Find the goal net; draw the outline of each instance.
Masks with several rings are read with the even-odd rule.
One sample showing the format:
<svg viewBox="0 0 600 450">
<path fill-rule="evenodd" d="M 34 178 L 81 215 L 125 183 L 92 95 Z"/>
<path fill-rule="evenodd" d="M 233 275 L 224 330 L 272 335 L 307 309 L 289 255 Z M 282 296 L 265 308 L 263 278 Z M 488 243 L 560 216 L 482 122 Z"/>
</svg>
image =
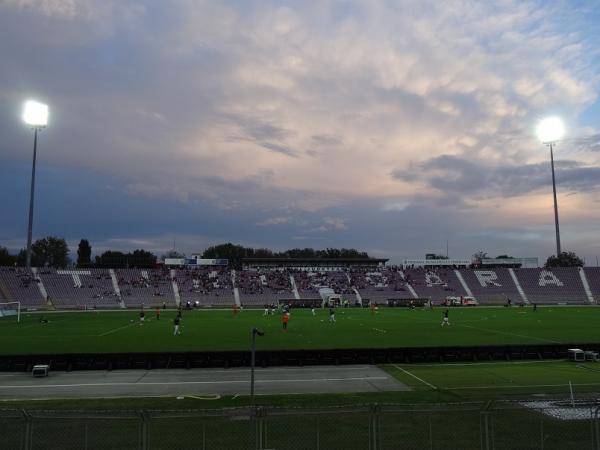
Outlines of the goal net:
<svg viewBox="0 0 600 450">
<path fill-rule="evenodd" d="M 0 318 L 7 317 L 16 319 L 17 322 L 20 322 L 21 307 L 20 302 L 6 302 L 4 303 L 0 303 Z"/>
</svg>

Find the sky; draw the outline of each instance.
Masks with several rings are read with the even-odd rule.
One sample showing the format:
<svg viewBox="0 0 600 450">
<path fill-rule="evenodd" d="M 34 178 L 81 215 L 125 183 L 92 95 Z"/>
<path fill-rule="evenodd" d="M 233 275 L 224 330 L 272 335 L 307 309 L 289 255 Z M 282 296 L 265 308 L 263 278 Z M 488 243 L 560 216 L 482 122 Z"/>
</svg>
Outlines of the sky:
<svg viewBox="0 0 600 450">
<path fill-rule="evenodd" d="M 34 98 L 50 105 L 50 121 L 39 140 L 33 239 L 49 235 L 63 236 L 74 251 L 81 237 L 89 240 L 94 251 L 148 249 L 160 255 L 173 248 L 189 254 L 224 241 L 279 250 L 300 247 L 352 247 L 395 262 L 449 250 L 449 257 L 468 258 L 476 251 L 544 259 L 556 252 L 549 149 L 538 142 L 534 131 L 541 118 L 556 114 L 565 121 L 567 134 L 554 148 L 562 245 L 595 265 L 600 253 L 600 9 L 599 1 L 335 0 L 313 1 L 189 0 L 0 0 L 0 244 L 14 251 L 25 247 L 33 134 L 21 120 L 23 101 Z"/>
</svg>

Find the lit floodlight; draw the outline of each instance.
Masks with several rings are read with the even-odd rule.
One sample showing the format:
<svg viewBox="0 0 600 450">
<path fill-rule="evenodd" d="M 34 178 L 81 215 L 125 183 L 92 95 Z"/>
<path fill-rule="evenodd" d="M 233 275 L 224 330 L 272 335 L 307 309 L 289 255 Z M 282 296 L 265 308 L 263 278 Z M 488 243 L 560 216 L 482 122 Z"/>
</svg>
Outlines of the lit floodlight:
<svg viewBox="0 0 600 450">
<path fill-rule="evenodd" d="M 48 118 L 48 105 L 44 104 L 34 101 L 27 101 L 24 108 L 23 119 L 27 124 L 35 128 L 42 128 L 47 126 Z"/>
<path fill-rule="evenodd" d="M 539 124 L 537 128 L 537 135 L 540 141 L 545 144 L 553 143 L 559 141 L 563 137 L 564 133 L 564 127 L 563 123 L 561 119 L 557 117 L 549 117 L 549 118 L 542 120 Z"/>
</svg>

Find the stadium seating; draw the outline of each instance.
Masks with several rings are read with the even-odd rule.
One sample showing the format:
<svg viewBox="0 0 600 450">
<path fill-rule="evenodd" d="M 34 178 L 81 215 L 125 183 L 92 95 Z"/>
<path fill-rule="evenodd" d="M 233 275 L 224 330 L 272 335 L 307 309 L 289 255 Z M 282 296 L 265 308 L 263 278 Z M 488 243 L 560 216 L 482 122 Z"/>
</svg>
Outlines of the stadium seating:
<svg viewBox="0 0 600 450">
<path fill-rule="evenodd" d="M 175 305 L 175 298 L 169 273 L 163 270 L 137 269 L 116 269 L 115 271 L 121 295 L 124 302 L 127 307 L 152 306 L 160 305 L 164 303 L 170 306 Z"/>
<path fill-rule="evenodd" d="M 167 305 L 176 306 L 178 290 L 181 304 L 198 302 L 201 306 L 230 306 L 235 303 L 234 287 L 243 305 L 257 306 L 283 299 L 292 299 L 296 296 L 292 286 L 292 278 L 302 300 L 320 298 L 319 289 L 328 288 L 353 303 L 357 290 L 363 300 L 385 304 L 387 300 L 414 297 L 430 298 L 438 304 L 449 296 L 466 296 L 470 293 L 482 304 L 504 304 L 507 296 L 516 304 L 523 299 L 508 269 L 445 269 L 399 268 L 391 267 L 374 270 L 332 271 L 267 271 L 247 270 L 235 272 L 235 287 L 232 270 L 219 268 L 163 270 L 117 269 L 113 272 L 108 269 L 92 269 L 58 270 L 44 267 L 30 271 L 22 268 L 0 267 L 0 301 L 20 301 L 24 307 L 41 307 L 47 304 L 44 294 L 48 296 L 50 306 L 61 308 L 118 308 L 122 300 L 127 307 Z M 529 303 L 550 304 L 558 303 L 587 304 L 600 301 L 600 267 L 588 267 L 582 271 L 578 268 L 530 269 L 514 269 L 515 277 Z"/>
<path fill-rule="evenodd" d="M 363 302 L 369 301 L 382 304 L 386 303 L 388 299 L 408 298 L 412 298 L 412 294 L 406 287 L 406 283 L 403 277 L 403 273 L 395 268 L 386 268 L 386 269 L 363 271 L 353 271 L 351 274 L 351 281 L 353 286 L 358 290 Z"/>
<path fill-rule="evenodd" d="M 45 305 L 45 299 L 43 299 L 37 284 L 37 280 L 30 271 L 23 268 L 4 267 L 0 267 L 0 283 L 2 287 L 2 292 L 6 293 L 2 297 L 7 295 L 11 298 L 4 298 L 3 301 L 19 301 L 25 307 L 33 307 Z"/>
<path fill-rule="evenodd" d="M 49 301 L 57 308 L 116 308 L 120 306 L 120 300 L 115 292 L 108 269 L 91 269 L 59 270 L 48 268 L 38 269 L 38 276 L 42 282 L 47 292 Z"/>
<path fill-rule="evenodd" d="M 523 300 L 512 278 L 508 269 L 501 268 L 495 269 L 463 269 L 459 271 L 470 290 L 473 295 L 480 304 L 505 304 L 508 298 L 515 303 L 523 302 Z"/>
<path fill-rule="evenodd" d="M 237 271 L 235 280 L 240 296 L 240 300 L 243 305 L 261 305 L 276 302 L 281 299 L 290 299 L 294 297 L 290 280 L 290 275 L 287 270 L 279 271 Z"/>
<path fill-rule="evenodd" d="M 559 303 L 588 304 L 589 302 L 580 277 L 578 268 L 555 268 L 551 269 L 515 269 L 515 273 L 520 284 L 530 303 L 542 303 L 546 304 Z"/>
<path fill-rule="evenodd" d="M 587 278 L 590 289 L 596 304 L 600 304 L 600 267 L 586 267 L 584 270 Z"/>
<path fill-rule="evenodd" d="M 196 302 L 203 306 L 219 305 L 224 306 L 230 306 L 235 303 L 233 291 L 232 276 L 231 272 L 226 269 L 219 269 L 208 268 L 204 269 L 177 270 L 175 280 L 178 286 L 182 304 L 189 302 L 193 304 Z"/>
<path fill-rule="evenodd" d="M 319 289 L 326 287 L 332 289 L 337 294 L 348 296 L 355 296 L 355 293 L 351 285 L 349 276 L 346 272 L 336 271 L 318 271 L 308 272 L 300 271 L 293 274 L 296 285 L 301 298 L 314 298 L 319 296 Z"/>
<path fill-rule="evenodd" d="M 429 298 L 436 303 L 441 303 L 448 296 L 455 296 L 459 297 L 468 295 L 455 274 L 454 270 L 448 269 L 442 269 L 432 270 L 417 268 L 409 268 L 403 270 L 407 284 L 410 284 L 419 297 Z"/>
</svg>

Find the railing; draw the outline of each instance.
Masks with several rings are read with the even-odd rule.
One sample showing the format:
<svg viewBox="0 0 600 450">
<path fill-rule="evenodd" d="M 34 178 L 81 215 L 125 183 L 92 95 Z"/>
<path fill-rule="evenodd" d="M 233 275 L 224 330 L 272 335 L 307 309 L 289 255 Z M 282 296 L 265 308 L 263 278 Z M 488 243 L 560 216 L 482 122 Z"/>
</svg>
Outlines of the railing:
<svg viewBox="0 0 600 450">
<path fill-rule="evenodd" d="M 574 408 L 568 401 L 539 401 L 409 405 L 395 405 L 381 404 L 340 407 L 306 408 L 249 407 L 215 410 L 165 411 L 44 411 L 0 410 L 0 449 L 23 450 L 53 449 L 116 450 L 231 449 L 322 450 L 461 449 L 501 450 L 506 449 L 585 449 L 600 450 L 600 405 L 593 401 L 576 403 Z"/>
</svg>

